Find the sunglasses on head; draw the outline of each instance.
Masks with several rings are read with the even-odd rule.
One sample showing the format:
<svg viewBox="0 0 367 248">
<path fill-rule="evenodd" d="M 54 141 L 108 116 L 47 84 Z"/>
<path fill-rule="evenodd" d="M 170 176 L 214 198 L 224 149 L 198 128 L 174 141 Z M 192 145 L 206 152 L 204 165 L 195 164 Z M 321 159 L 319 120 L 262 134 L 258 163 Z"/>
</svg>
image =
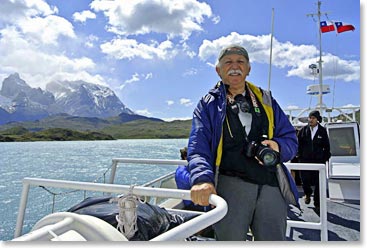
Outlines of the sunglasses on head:
<svg viewBox="0 0 367 248">
<path fill-rule="evenodd" d="M 250 111 L 250 106 L 248 102 L 246 101 L 245 96 L 241 95 L 243 94 L 239 94 L 234 97 L 234 101 L 230 106 L 231 111 L 235 114 L 238 114 L 240 110 L 245 113 L 249 113 Z"/>
</svg>

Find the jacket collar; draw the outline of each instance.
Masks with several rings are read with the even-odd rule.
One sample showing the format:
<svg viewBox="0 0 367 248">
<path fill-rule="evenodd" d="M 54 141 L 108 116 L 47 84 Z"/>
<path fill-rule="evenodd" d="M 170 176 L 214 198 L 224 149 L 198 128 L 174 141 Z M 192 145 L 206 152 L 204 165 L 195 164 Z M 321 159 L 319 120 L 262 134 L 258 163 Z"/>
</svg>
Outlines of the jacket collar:
<svg viewBox="0 0 367 248">
<path fill-rule="evenodd" d="M 218 81 L 214 88 L 213 88 L 208 92 L 212 95 L 216 97 L 218 97 L 222 95 L 224 98 L 226 95 L 226 88 L 229 87 L 222 82 L 223 81 Z"/>
</svg>

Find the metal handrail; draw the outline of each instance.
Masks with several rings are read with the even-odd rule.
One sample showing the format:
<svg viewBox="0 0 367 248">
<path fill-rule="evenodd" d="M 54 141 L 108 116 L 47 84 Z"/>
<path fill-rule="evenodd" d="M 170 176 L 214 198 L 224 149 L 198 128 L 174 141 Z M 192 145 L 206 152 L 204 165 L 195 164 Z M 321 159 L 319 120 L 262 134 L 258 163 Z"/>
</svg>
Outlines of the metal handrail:
<svg viewBox="0 0 367 248">
<path fill-rule="evenodd" d="M 319 171 L 319 181 L 320 203 L 320 222 L 305 222 L 301 221 L 287 220 L 287 228 L 294 227 L 312 229 L 317 229 L 321 231 L 321 241 L 328 241 L 327 220 L 326 187 L 326 164 L 306 163 L 285 163 L 286 167 L 290 170 L 308 170 Z"/>
<path fill-rule="evenodd" d="M 307 163 L 285 163 L 286 167 L 293 170 L 310 170 L 319 171 L 320 209 L 320 222 L 308 222 L 291 220 L 287 220 L 287 228 L 294 227 L 312 229 L 316 229 L 321 231 L 321 241 L 328 241 L 327 224 L 327 217 L 326 194 L 326 168 L 325 164 Z M 179 165 L 187 165 L 187 161 L 183 160 L 171 160 L 149 159 L 123 158 L 113 158 L 112 161 L 112 167 L 111 172 L 110 183 L 113 183 L 118 163 L 132 163 L 149 164 L 170 165 L 174 164 Z"/>
<path fill-rule="evenodd" d="M 20 207 L 14 238 L 21 236 L 23 224 L 25 209 L 29 191 L 30 185 L 36 186 L 55 187 L 69 189 L 84 190 L 100 192 L 120 193 L 128 193 L 130 189 L 130 185 L 120 185 L 82 182 L 34 178 L 23 178 L 23 189 Z M 227 203 L 220 197 L 216 195 L 211 195 L 209 200 L 210 204 L 216 206 L 214 209 L 206 213 L 200 215 L 154 238 L 152 241 L 169 241 L 182 240 L 215 223 L 222 219 L 227 214 Z M 174 198 L 185 200 L 190 200 L 190 191 L 186 190 L 157 188 L 136 186 L 132 189 L 134 194 L 142 196 L 148 196 Z"/>
<path fill-rule="evenodd" d="M 186 160 L 182 160 L 154 159 L 147 159 L 127 158 L 113 158 L 112 161 L 111 173 L 109 183 L 112 184 L 114 183 L 116 173 L 117 165 L 120 163 L 125 163 L 144 164 L 164 165 L 171 165 L 169 166 L 176 165 L 187 165 L 187 161 Z"/>
<path fill-rule="evenodd" d="M 327 226 L 327 219 L 326 196 L 326 169 L 324 164 L 295 163 L 285 163 L 287 168 L 293 170 L 319 170 L 320 198 L 320 222 L 307 222 L 301 221 L 287 220 L 287 228 L 294 227 L 312 229 L 316 229 L 321 230 L 321 241 L 328 241 Z M 112 166 L 110 179 L 109 184 L 113 184 L 118 164 L 121 163 L 149 164 L 164 165 L 187 165 L 187 161 L 183 160 L 173 160 L 151 159 L 120 158 L 113 158 L 112 161 Z M 23 187 L 16 227 L 15 233 L 15 237 L 18 237 L 21 233 L 23 226 L 25 210 L 27 202 L 27 197 L 30 185 L 28 182 L 29 179 L 25 178 L 23 182 Z M 104 193 L 105 192 L 110 192 L 106 186 Z M 186 198 L 181 198 L 185 200 L 190 200 L 190 197 Z M 96 183 L 91 184 L 96 186 Z M 100 185 L 106 185 L 105 183 Z M 111 185 L 107 186 L 111 188 Z"/>
<path fill-rule="evenodd" d="M 359 106 L 355 106 L 353 107 L 337 107 L 325 108 L 326 116 L 324 117 L 327 117 L 327 122 L 332 122 L 332 120 L 331 113 L 335 111 L 344 116 L 347 120 L 352 121 L 356 121 L 356 112 L 360 110 L 362 108 Z M 303 108 L 296 108 L 290 107 L 292 108 L 284 108 L 283 110 L 289 117 L 289 121 L 293 124 L 300 124 L 300 120 L 299 119 L 303 117 L 307 118 L 309 116 L 304 114 L 309 112 L 309 111 L 315 109 L 311 107 Z M 346 111 L 351 111 L 352 115 L 352 117 L 349 116 Z M 292 114 L 295 113 L 297 114 Z"/>
</svg>

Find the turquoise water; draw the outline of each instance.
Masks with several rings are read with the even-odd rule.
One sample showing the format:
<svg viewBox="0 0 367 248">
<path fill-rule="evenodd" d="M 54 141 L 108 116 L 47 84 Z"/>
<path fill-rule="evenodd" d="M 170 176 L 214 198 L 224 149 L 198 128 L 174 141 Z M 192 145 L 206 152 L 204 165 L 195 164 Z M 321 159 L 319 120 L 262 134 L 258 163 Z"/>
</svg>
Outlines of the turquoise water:
<svg viewBox="0 0 367 248">
<path fill-rule="evenodd" d="M 13 238 L 22 187 L 22 178 L 29 177 L 69 180 L 75 180 L 89 182 L 103 182 L 103 173 L 108 181 L 110 173 L 111 159 L 116 157 L 167 159 L 180 159 L 179 149 L 187 145 L 187 139 L 166 139 L 164 140 L 126 140 L 104 141 L 74 141 L 34 142 L 18 142 L 0 143 L 0 211 L 1 215 L 0 228 L 0 240 L 9 240 Z M 84 196 L 84 192 L 67 193 L 58 189 L 49 189 L 52 193 L 38 187 L 31 187 L 23 232 L 29 231 L 31 227 L 46 214 L 51 213 L 53 202 L 53 193 L 57 194 L 55 198 L 55 211 L 63 211 L 75 204 Z M 121 165 L 117 171 L 115 183 L 124 184 L 130 184 L 133 177 L 137 179 L 136 183 L 141 184 L 162 175 L 175 170 L 176 166 L 135 165 Z"/>
</svg>

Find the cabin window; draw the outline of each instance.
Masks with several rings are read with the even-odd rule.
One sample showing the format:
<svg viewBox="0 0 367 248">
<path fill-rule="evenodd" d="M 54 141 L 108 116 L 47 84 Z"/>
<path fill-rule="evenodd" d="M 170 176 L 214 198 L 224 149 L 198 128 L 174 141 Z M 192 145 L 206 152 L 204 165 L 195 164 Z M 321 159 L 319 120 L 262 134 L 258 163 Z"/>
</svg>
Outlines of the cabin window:
<svg viewBox="0 0 367 248">
<path fill-rule="evenodd" d="M 353 127 L 346 127 L 344 128 L 330 128 L 329 131 L 330 150 L 332 156 L 356 156 L 356 146 L 354 132 Z"/>
</svg>

